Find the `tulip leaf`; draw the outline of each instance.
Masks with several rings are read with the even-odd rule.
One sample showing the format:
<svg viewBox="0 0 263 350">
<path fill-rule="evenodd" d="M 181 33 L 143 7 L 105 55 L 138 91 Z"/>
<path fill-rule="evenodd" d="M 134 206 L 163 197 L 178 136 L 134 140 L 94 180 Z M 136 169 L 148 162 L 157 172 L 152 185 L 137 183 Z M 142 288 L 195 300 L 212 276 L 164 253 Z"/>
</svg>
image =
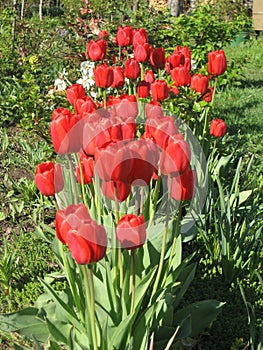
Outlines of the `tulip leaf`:
<svg viewBox="0 0 263 350">
<path fill-rule="evenodd" d="M 217 316 L 221 311 L 222 308 L 225 303 L 220 302 L 215 300 L 203 300 L 205 301 L 200 301 L 190 305 L 179 311 L 175 313 L 174 318 L 176 323 L 179 324 L 187 317 L 190 315 L 192 320 L 192 329 L 189 335 L 191 337 L 196 337 L 206 329 L 215 320 Z"/>
<path fill-rule="evenodd" d="M 121 321 L 117 327 L 109 330 L 109 332 L 113 330 L 112 334 L 109 334 L 110 341 L 109 345 L 109 349 L 113 349 L 116 350 L 121 349 L 124 347 L 122 346 L 124 339 L 127 342 L 128 335 L 135 318 L 135 314 L 131 314 L 126 318 Z"/>
<path fill-rule="evenodd" d="M 46 341 L 49 335 L 49 332 L 45 321 L 38 317 L 39 315 L 39 309 L 32 307 L 27 308 L 20 311 L 9 314 L 4 315 L 0 315 L 0 330 L 8 332 L 16 332 L 24 335 L 32 339 L 33 339 L 33 336 L 39 341 L 43 343 Z"/>
</svg>

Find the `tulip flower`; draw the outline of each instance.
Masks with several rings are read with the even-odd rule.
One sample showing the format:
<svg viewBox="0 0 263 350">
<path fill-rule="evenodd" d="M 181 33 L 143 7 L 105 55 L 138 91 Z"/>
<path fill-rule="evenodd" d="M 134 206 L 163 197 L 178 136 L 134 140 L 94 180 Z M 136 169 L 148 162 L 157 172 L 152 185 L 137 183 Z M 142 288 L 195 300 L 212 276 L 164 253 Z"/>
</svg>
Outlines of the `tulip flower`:
<svg viewBox="0 0 263 350">
<path fill-rule="evenodd" d="M 133 157 L 132 153 L 126 145 L 122 142 L 118 142 L 116 143 L 112 142 L 108 145 L 105 145 L 105 147 L 96 150 L 95 157 L 95 162 L 96 170 L 101 179 L 105 181 L 121 181 L 126 183 L 130 183 L 130 176 L 133 164 Z"/>
<path fill-rule="evenodd" d="M 127 59 L 124 65 L 124 72 L 125 76 L 129 79 L 133 79 L 133 80 L 137 79 L 140 75 L 140 68 L 139 64 L 137 60 L 133 58 Z"/>
<path fill-rule="evenodd" d="M 162 109 L 161 104 L 157 101 L 153 100 L 146 104 L 145 109 L 146 119 L 149 119 L 153 117 L 157 117 L 158 118 L 164 116 L 164 113 Z"/>
<path fill-rule="evenodd" d="M 206 92 L 208 88 L 209 78 L 206 76 L 200 74 L 196 74 L 191 77 L 191 81 L 190 88 L 198 92 L 202 95 Z"/>
<path fill-rule="evenodd" d="M 180 66 L 172 69 L 170 73 L 172 78 L 175 83 L 176 86 L 187 86 L 191 81 L 191 77 L 190 73 L 187 68 L 184 67 L 184 66 Z"/>
<path fill-rule="evenodd" d="M 153 68 L 158 69 L 163 69 L 165 66 L 165 52 L 163 48 L 162 47 L 160 48 L 156 48 L 151 51 L 150 58 L 150 62 L 153 67 Z"/>
<path fill-rule="evenodd" d="M 137 94 L 139 98 L 145 98 L 149 97 L 150 93 L 150 83 L 149 83 L 144 80 L 145 81 L 140 81 L 137 86 Z"/>
<path fill-rule="evenodd" d="M 122 47 L 129 46 L 132 42 L 132 36 L 133 28 L 129 26 L 125 26 L 123 27 L 119 26 L 117 31 L 116 38 L 118 45 Z"/>
<path fill-rule="evenodd" d="M 210 135 L 217 137 L 221 137 L 225 135 L 227 128 L 226 123 L 221 119 L 214 119 L 211 121 L 210 130 Z"/>
<path fill-rule="evenodd" d="M 107 88 L 111 86 L 113 82 L 114 78 L 114 75 L 112 67 L 110 67 L 106 64 L 102 64 L 104 65 L 99 65 L 93 70 L 94 72 L 95 83 L 97 87 L 102 88 Z"/>
<path fill-rule="evenodd" d="M 193 196 L 194 192 L 195 180 L 195 173 L 196 172 L 192 171 L 188 166 L 185 171 L 181 174 L 174 177 L 172 177 L 172 181 L 171 196 L 174 199 L 178 201 L 183 200 L 191 200 Z"/>
<path fill-rule="evenodd" d="M 148 42 L 148 39 L 146 31 L 144 28 L 141 28 L 137 30 L 133 30 L 132 39 L 132 45 L 135 46 L 139 44 L 144 44 Z"/>
<path fill-rule="evenodd" d="M 35 176 L 35 182 L 38 189 L 43 195 L 48 196 L 52 196 L 56 193 L 60 192 L 63 189 L 64 185 L 64 181 L 61 167 L 59 164 L 55 164 L 52 162 L 45 162 L 40 164 L 36 167 Z"/>
<path fill-rule="evenodd" d="M 82 152 L 80 156 L 80 165 L 77 165 L 76 171 L 77 173 L 77 180 L 80 184 L 83 181 L 84 184 L 88 184 L 91 183 L 94 175 L 94 161 L 93 157 L 89 156 L 87 156 Z M 82 175 L 81 177 L 81 173 L 82 171 Z M 83 175 L 83 179 L 82 181 L 82 177 Z M 80 168 L 81 165 L 81 170 Z"/>
<path fill-rule="evenodd" d="M 82 203 L 78 204 L 72 204 L 68 206 L 64 209 L 58 210 L 56 214 L 56 222 L 55 220 L 56 232 L 57 238 L 64 244 L 68 243 L 67 242 L 67 236 L 68 232 L 72 229 L 78 229 L 78 228 L 83 222 L 88 221 L 91 219 L 87 207 Z"/>
<path fill-rule="evenodd" d="M 72 256 L 77 263 L 81 265 L 97 262 L 103 258 L 106 254 L 107 240 L 106 231 L 102 225 L 98 225 L 95 220 L 90 220 L 84 222 L 76 229 L 69 230 L 67 234 L 67 244 Z"/>
<path fill-rule="evenodd" d="M 86 93 L 84 87 L 80 84 L 72 84 L 66 91 L 66 95 L 68 100 L 71 105 L 74 105 L 75 100 L 78 99 L 82 99 L 86 97 Z"/>
<path fill-rule="evenodd" d="M 190 165 L 190 161 L 191 155 L 189 146 L 185 140 L 184 140 L 182 135 L 179 134 L 174 136 L 169 140 L 167 145 L 165 149 L 161 151 L 160 166 L 161 172 L 166 175 L 176 176 L 184 172 L 189 165 Z"/>
<path fill-rule="evenodd" d="M 127 199 L 131 191 L 131 185 L 128 183 L 127 183 L 120 181 L 112 182 L 114 181 L 102 181 L 101 187 L 103 195 L 106 197 L 114 201 L 116 199 L 115 196 L 115 192 L 114 185 L 116 188 L 117 200 L 121 202 Z"/>
<path fill-rule="evenodd" d="M 112 88 L 116 88 L 123 87 L 124 83 L 124 74 L 122 68 L 119 66 L 115 66 L 117 67 L 113 67 L 113 83 L 111 85 Z"/>
<path fill-rule="evenodd" d="M 170 90 L 167 84 L 164 80 L 155 80 L 151 85 L 151 92 L 153 100 L 160 101 L 161 101 L 167 98 Z"/>
<path fill-rule="evenodd" d="M 178 134 L 178 130 L 174 122 L 174 118 L 173 117 L 163 116 L 159 116 L 161 117 L 156 117 L 148 118 L 146 122 L 146 127 L 145 129 L 148 135 L 152 135 L 151 136 L 155 142 L 161 149 L 165 149 L 167 145 L 167 144 L 171 137 Z"/>
<path fill-rule="evenodd" d="M 222 74 L 226 71 L 227 67 L 227 62 L 225 54 L 223 50 L 219 50 L 217 51 L 213 51 L 208 53 L 208 72 L 209 74 L 217 76 Z"/>
<path fill-rule="evenodd" d="M 146 226 L 144 218 L 142 215 L 137 216 L 132 214 L 125 214 L 119 221 L 116 228 L 116 236 L 118 241 L 120 242 L 121 246 L 129 250 L 135 249 L 141 247 L 145 243 L 146 237 Z"/>
<path fill-rule="evenodd" d="M 106 49 L 107 43 L 104 39 L 100 39 L 96 41 L 92 40 L 87 44 L 87 53 L 89 57 L 92 61 L 101 61 L 105 59 L 106 55 Z"/>
<path fill-rule="evenodd" d="M 79 98 L 74 101 L 74 109 L 76 113 L 82 117 L 86 115 L 87 114 L 94 112 L 97 108 L 97 106 L 96 104 L 90 96 L 86 96 L 83 98 Z"/>
<path fill-rule="evenodd" d="M 184 65 L 185 61 L 185 57 L 183 53 L 181 52 L 175 52 L 168 56 L 168 57 L 166 61 L 170 70 L 169 71 L 176 67 L 178 67 Z"/>
<path fill-rule="evenodd" d="M 50 131 L 52 142 L 56 152 L 59 154 L 75 153 L 79 151 L 82 145 L 80 136 L 82 133 L 82 127 L 81 116 L 69 113 L 63 113 L 56 116 L 52 121 L 50 125 Z"/>
<path fill-rule="evenodd" d="M 144 75 L 144 80 L 149 83 L 153 83 L 155 79 L 155 78 L 154 74 L 152 70 L 146 70 L 145 74 Z"/>
<path fill-rule="evenodd" d="M 143 43 L 145 44 L 136 44 L 136 46 L 134 48 L 134 55 L 135 59 L 139 62 L 144 62 L 148 61 L 148 60 L 150 56 L 151 50 L 151 46 L 147 43 Z"/>
<path fill-rule="evenodd" d="M 210 86 L 207 91 L 203 96 L 202 98 L 207 102 L 211 102 L 213 97 L 214 89 L 212 86 Z"/>
</svg>

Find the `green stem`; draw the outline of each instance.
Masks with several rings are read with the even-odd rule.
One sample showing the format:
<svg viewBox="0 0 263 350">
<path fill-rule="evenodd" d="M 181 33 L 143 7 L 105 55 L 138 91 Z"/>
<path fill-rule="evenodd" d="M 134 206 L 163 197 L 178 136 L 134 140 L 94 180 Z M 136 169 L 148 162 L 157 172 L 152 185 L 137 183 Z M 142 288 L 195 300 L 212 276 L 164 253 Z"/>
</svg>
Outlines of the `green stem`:
<svg viewBox="0 0 263 350">
<path fill-rule="evenodd" d="M 78 200 L 78 192 L 76 184 L 75 171 L 74 171 L 72 159 L 71 154 L 67 154 L 68 162 L 69 160 L 70 171 L 70 175 L 71 183 L 73 190 L 74 201 L 76 205 L 79 201 Z"/>
<path fill-rule="evenodd" d="M 97 336 L 95 324 L 95 305 L 94 288 L 93 275 L 91 266 L 84 265 L 83 267 L 84 277 L 85 283 L 86 295 L 88 302 L 88 304 L 90 311 L 89 313 L 91 322 L 91 329 L 93 341 L 93 348 L 94 350 L 98 350 L 97 340 Z M 88 322 L 87 321 L 86 326 L 88 330 L 89 326 Z"/>
<path fill-rule="evenodd" d="M 144 67 L 142 62 L 140 63 L 141 75 L 141 81 L 145 80 L 144 79 Z"/>
<path fill-rule="evenodd" d="M 135 296 L 136 278 L 136 249 L 133 249 L 132 251 L 131 249 L 132 266 L 132 277 L 131 294 L 132 294 L 131 299 L 131 306 L 130 313 L 133 313 L 134 311 L 135 300 Z"/>
<path fill-rule="evenodd" d="M 161 180 L 161 176 L 159 173 L 158 178 L 154 191 L 153 198 L 153 209 L 151 213 L 150 212 L 150 217 L 148 226 L 150 226 L 154 217 L 154 216 L 156 209 L 160 188 Z"/>
<path fill-rule="evenodd" d="M 174 256 L 177 239 L 179 235 L 180 231 L 180 226 L 182 210 L 182 201 L 180 201 L 177 217 L 176 224 L 176 228 L 174 237 L 170 253 L 168 264 L 168 266 L 166 270 L 164 280 L 163 278 L 162 286 L 163 286 L 167 278 L 167 276 L 170 270 L 172 265 L 172 261 Z"/>
<path fill-rule="evenodd" d="M 122 253 L 121 248 L 122 247 L 118 246 L 118 260 L 119 272 L 120 282 L 120 286 L 121 290 L 123 286 L 123 272 L 122 257 Z M 119 221 L 119 205 L 117 191 L 117 187 L 115 181 L 114 184 L 114 199 L 115 209 L 115 213 L 116 227 Z"/>
<path fill-rule="evenodd" d="M 62 259 L 65 272 L 67 280 L 69 284 L 72 295 L 79 313 L 81 320 L 84 325 L 85 321 L 85 317 L 84 316 L 78 291 L 74 282 L 74 279 L 71 273 L 70 274 L 70 270 L 67 258 L 66 259 L 65 253 L 63 247 L 63 243 L 61 242 L 59 242 L 60 251 Z"/>
<path fill-rule="evenodd" d="M 104 107 L 106 109 L 107 96 L 107 92 L 105 88 L 103 91 L 103 95 Z"/>
<path fill-rule="evenodd" d="M 86 207 L 88 208 L 86 197 L 86 195 L 84 183 L 84 178 L 83 169 L 81 161 L 80 156 L 78 156 L 78 160 L 80 172 L 81 182 L 82 199 Z"/>
<path fill-rule="evenodd" d="M 164 263 L 165 254 L 167 237 L 168 233 L 169 217 L 170 213 L 171 197 L 171 193 L 172 179 L 170 175 L 169 174 L 167 178 L 168 188 L 168 193 L 167 206 L 167 210 L 165 228 L 163 236 L 161 252 L 159 264 L 158 268 L 157 275 L 153 288 L 151 298 L 152 299 L 157 290 L 159 284 L 162 271 Z"/>
</svg>

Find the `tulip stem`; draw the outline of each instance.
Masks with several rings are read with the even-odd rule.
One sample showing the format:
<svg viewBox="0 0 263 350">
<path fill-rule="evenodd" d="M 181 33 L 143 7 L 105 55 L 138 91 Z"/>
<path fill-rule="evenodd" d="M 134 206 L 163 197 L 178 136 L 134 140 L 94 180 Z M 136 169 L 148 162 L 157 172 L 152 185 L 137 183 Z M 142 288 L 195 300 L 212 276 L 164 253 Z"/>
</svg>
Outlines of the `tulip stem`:
<svg viewBox="0 0 263 350">
<path fill-rule="evenodd" d="M 144 79 L 144 67 L 142 62 L 140 63 L 141 75 L 141 81 L 145 80 Z"/>
<path fill-rule="evenodd" d="M 71 185 L 73 188 L 73 192 L 75 205 L 76 204 L 78 203 L 78 198 L 77 194 L 78 192 L 76 184 L 76 180 L 74 176 L 74 170 L 72 160 L 71 154 L 67 154 L 68 162 L 69 160 L 70 172 Z"/>
<path fill-rule="evenodd" d="M 91 330 L 93 341 L 93 348 L 94 350 L 98 350 L 97 339 L 96 329 L 95 324 L 95 303 L 94 290 L 94 286 L 93 275 L 91 266 L 84 265 L 83 268 L 84 277 L 85 283 L 86 294 L 88 305 L 89 311 L 86 313 L 90 315 L 91 325 Z M 86 319 L 86 323 L 87 329 L 88 329 L 90 325 Z"/>
<path fill-rule="evenodd" d="M 132 292 L 131 301 L 131 306 L 130 313 L 133 313 L 134 311 L 135 299 L 135 295 L 136 277 L 136 249 L 132 249 L 131 251 L 132 267 L 132 277 L 131 294 Z"/>
<path fill-rule="evenodd" d="M 169 258 L 168 267 L 166 270 L 165 277 L 163 280 L 162 287 L 164 282 L 165 284 L 166 279 L 171 267 L 173 258 L 174 256 L 177 239 L 179 235 L 180 231 L 180 225 L 182 210 L 182 201 L 180 201 L 179 208 L 178 207 L 178 212 L 177 216 L 175 233 L 173 241 Z"/>
<path fill-rule="evenodd" d="M 79 168 L 80 170 L 81 184 L 82 198 L 84 203 L 87 208 L 88 208 L 86 197 L 85 189 L 84 184 L 84 178 L 83 169 L 80 157 L 78 154 Z"/>
<path fill-rule="evenodd" d="M 119 246 L 117 247 L 118 251 L 118 257 L 117 255 L 118 261 L 119 271 L 120 283 L 120 287 L 122 290 L 123 284 L 123 271 L 122 258 L 122 254 L 121 247 Z M 117 186 L 115 181 L 114 184 L 114 199 L 115 209 L 115 213 L 116 227 L 119 221 L 119 204 L 118 199 Z"/>
<path fill-rule="evenodd" d="M 144 200 L 144 188 L 142 185 L 141 189 L 141 193 L 140 204 L 140 214 L 143 214 L 143 210 Z"/>
<path fill-rule="evenodd" d="M 170 213 L 171 197 L 172 178 L 171 177 L 169 174 L 167 178 L 168 190 L 167 209 L 165 227 L 163 236 L 162 245 L 160 259 L 158 267 L 157 275 L 153 288 L 151 298 L 152 299 L 157 290 L 161 276 L 162 271 L 164 262 L 166 246 L 167 237 L 168 233 L 169 217 Z"/>
<path fill-rule="evenodd" d="M 72 295 L 79 313 L 82 323 L 84 323 L 84 316 L 80 301 L 79 294 L 78 294 L 76 286 L 74 282 L 75 280 L 70 271 L 68 262 L 64 252 L 63 243 L 61 242 L 59 242 L 60 252 L 62 258 L 64 270 L 65 272 L 66 278 L 69 284 Z"/>
<path fill-rule="evenodd" d="M 106 87 L 103 91 L 103 96 L 104 108 L 106 109 L 107 95 Z"/>
<path fill-rule="evenodd" d="M 153 203 L 152 205 L 153 209 L 150 214 L 150 215 L 149 225 L 147 226 L 150 226 L 154 217 L 155 212 L 156 210 L 157 202 L 159 194 L 161 181 L 161 176 L 162 175 L 158 174 L 158 178 L 155 186 L 153 197 Z"/>
</svg>

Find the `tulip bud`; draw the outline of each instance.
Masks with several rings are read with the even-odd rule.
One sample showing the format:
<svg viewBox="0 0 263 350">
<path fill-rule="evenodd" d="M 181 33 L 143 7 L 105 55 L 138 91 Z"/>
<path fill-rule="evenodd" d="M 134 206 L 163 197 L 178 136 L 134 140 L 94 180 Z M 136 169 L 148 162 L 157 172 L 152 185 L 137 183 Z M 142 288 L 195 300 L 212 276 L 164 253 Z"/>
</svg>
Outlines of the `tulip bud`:
<svg viewBox="0 0 263 350">
<path fill-rule="evenodd" d="M 37 187 L 42 194 L 46 196 L 52 196 L 56 193 L 61 191 L 63 189 L 64 185 L 64 181 L 61 167 L 59 164 L 55 164 L 52 162 L 45 162 L 40 164 L 36 167 L 35 178 L 35 182 Z"/>
<path fill-rule="evenodd" d="M 130 250 L 135 249 L 141 247 L 145 243 L 146 237 L 146 226 L 145 221 L 142 215 L 137 216 L 132 214 L 125 214 L 119 221 L 116 228 L 116 236 L 122 247 Z"/>
<path fill-rule="evenodd" d="M 221 119 L 214 119 L 211 121 L 210 130 L 210 135 L 217 137 L 221 137 L 225 135 L 227 128 L 226 123 Z"/>
</svg>

